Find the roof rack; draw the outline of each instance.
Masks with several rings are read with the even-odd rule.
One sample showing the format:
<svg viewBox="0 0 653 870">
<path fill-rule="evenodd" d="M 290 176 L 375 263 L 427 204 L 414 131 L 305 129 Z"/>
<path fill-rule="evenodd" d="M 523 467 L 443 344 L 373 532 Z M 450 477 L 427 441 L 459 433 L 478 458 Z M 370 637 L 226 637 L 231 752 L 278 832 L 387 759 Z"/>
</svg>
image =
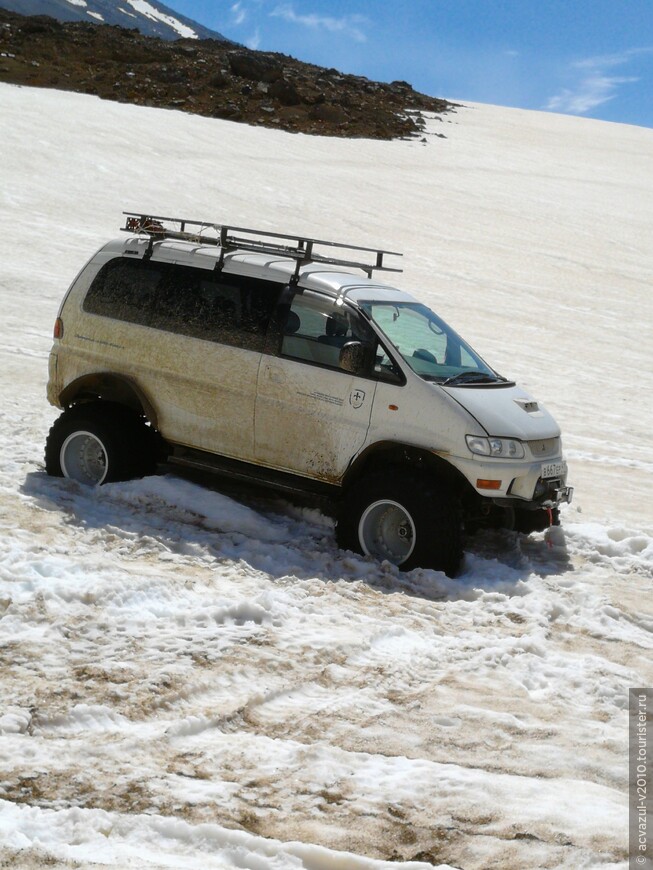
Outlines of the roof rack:
<svg viewBox="0 0 653 870">
<path fill-rule="evenodd" d="M 313 262 L 357 268 L 367 273 L 370 278 L 373 271 L 401 272 L 401 269 L 384 265 L 384 255 L 403 257 L 401 253 L 277 232 L 177 218 L 158 216 L 135 212 L 123 212 L 126 218 L 122 231 L 145 234 L 150 237 L 150 253 L 154 241 L 166 238 L 191 241 L 200 244 L 214 245 L 222 248 L 217 268 L 222 266 L 225 253 L 236 250 L 273 254 L 297 261 L 293 281 L 298 281 L 300 267 Z M 315 248 L 336 248 L 356 252 L 375 254 L 375 262 L 363 262 L 359 260 L 329 256 L 323 251 Z"/>
</svg>

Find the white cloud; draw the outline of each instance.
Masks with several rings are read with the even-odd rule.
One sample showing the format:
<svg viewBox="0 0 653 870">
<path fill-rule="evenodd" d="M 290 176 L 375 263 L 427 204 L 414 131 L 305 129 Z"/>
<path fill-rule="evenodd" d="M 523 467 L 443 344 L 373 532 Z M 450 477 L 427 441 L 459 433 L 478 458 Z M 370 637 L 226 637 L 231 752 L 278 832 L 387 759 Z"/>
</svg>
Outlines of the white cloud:
<svg viewBox="0 0 653 870">
<path fill-rule="evenodd" d="M 619 85 L 640 81 L 637 77 L 616 77 L 592 75 L 582 79 L 574 89 L 565 89 L 558 94 L 550 98 L 545 108 L 554 111 L 567 112 L 575 114 L 584 114 L 596 107 L 613 99 L 617 94 L 617 89 Z"/>
<path fill-rule="evenodd" d="M 338 33 L 360 42 L 365 42 L 367 38 L 361 27 L 367 20 L 361 15 L 346 15 L 339 18 L 312 13 L 308 14 L 298 14 L 291 4 L 283 4 L 276 7 L 269 15 L 281 18 L 291 23 L 307 27 L 316 30 L 325 30 L 332 33 Z"/>
<path fill-rule="evenodd" d="M 251 9 L 252 5 L 261 7 L 261 0 L 257 0 L 253 3 L 251 2 L 247 3 L 242 0 L 237 0 L 230 6 L 231 18 L 231 25 L 234 27 L 240 27 L 246 24 L 249 28 L 253 25 L 247 23 L 259 18 L 256 9 Z M 261 41 L 261 35 L 260 28 L 257 27 L 248 37 L 241 38 L 241 42 L 250 49 L 255 50 L 259 48 Z"/>
<path fill-rule="evenodd" d="M 245 41 L 246 47 L 252 50 L 258 50 L 261 40 L 260 30 L 257 28 L 255 32 L 249 37 Z"/>
<path fill-rule="evenodd" d="M 571 65 L 570 70 L 577 79 L 572 86 L 551 97 L 545 106 L 547 110 L 567 112 L 574 114 L 584 114 L 616 97 L 620 86 L 640 81 L 640 76 L 625 76 L 611 75 L 608 71 L 627 64 L 639 56 L 653 53 L 653 48 L 635 48 L 620 53 L 591 57 L 578 61 Z"/>
<path fill-rule="evenodd" d="M 241 2 L 237 2 L 232 5 L 231 10 L 233 22 L 234 26 L 238 26 L 242 24 L 247 17 L 247 11 Z"/>
<path fill-rule="evenodd" d="M 648 47 L 644 48 L 639 48 L 629 49 L 623 52 L 607 55 L 595 56 L 576 62 L 573 66 L 579 69 L 588 69 L 592 70 L 609 68 L 623 65 L 636 57 L 653 53 L 653 47 Z"/>
</svg>

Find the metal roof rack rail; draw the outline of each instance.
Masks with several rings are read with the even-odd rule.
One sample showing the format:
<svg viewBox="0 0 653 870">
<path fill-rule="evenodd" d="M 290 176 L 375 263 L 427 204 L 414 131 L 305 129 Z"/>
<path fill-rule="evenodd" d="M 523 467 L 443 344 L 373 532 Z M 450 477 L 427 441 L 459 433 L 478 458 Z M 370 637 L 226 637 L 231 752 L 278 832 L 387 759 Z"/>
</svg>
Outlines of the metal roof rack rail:
<svg viewBox="0 0 653 870">
<path fill-rule="evenodd" d="M 297 261 L 293 281 L 298 280 L 300 267 L 313 262 L 362 269 L 371 279 L 372 271 L 402 272 L 402 269 L 385 265 L 384 256 L 404 256 L 400 253 L 390 251 L 264 230 L 132 212 L 123 212 L 126 218 L 122 231 L 146 234 L 150 240 L 150 254 L 154 242 L 165 238 L 190 241 L 199 244 L 215 245 L 221 248 L 220 265 L 226 252 L 237 250 L 272 254 Z M 375 255 L 375 262 L 362 262 L 357 259 L 329 256 L 319 248 L 334 248 L 354 252 L 362 252 Z"/>
</svg>

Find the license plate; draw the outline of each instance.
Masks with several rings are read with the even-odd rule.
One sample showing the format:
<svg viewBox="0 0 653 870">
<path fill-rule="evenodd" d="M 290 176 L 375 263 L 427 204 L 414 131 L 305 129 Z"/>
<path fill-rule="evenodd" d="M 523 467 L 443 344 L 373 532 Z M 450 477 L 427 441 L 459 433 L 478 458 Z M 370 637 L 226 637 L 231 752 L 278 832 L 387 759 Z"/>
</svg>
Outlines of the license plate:
<svg viewBox="0 0 653 870">
<path fill-rule="evenodd" d="M 567 466 L 565 462 L 555 462 L 553 463 L 546 463 L 542 465 L 541 472 L 541 479 L 564 478 L 567 472 Z"/>
</svg>

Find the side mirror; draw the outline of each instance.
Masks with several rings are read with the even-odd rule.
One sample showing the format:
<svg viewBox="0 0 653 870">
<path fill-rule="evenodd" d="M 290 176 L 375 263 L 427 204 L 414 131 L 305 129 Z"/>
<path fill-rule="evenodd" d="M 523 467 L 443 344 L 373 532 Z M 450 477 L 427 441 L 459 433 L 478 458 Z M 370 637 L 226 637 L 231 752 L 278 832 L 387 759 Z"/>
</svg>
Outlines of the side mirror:
<svg viewBox="0 0 653 870">
<path fill-rule="evenodd" d="M 357 375 L 365 369 L 367 360 L 367 349 L 360 341 L 350 341 L 345 344 L 340 351 L 339 358 L 339 367 L 344 370 Z"/>
</svg>

